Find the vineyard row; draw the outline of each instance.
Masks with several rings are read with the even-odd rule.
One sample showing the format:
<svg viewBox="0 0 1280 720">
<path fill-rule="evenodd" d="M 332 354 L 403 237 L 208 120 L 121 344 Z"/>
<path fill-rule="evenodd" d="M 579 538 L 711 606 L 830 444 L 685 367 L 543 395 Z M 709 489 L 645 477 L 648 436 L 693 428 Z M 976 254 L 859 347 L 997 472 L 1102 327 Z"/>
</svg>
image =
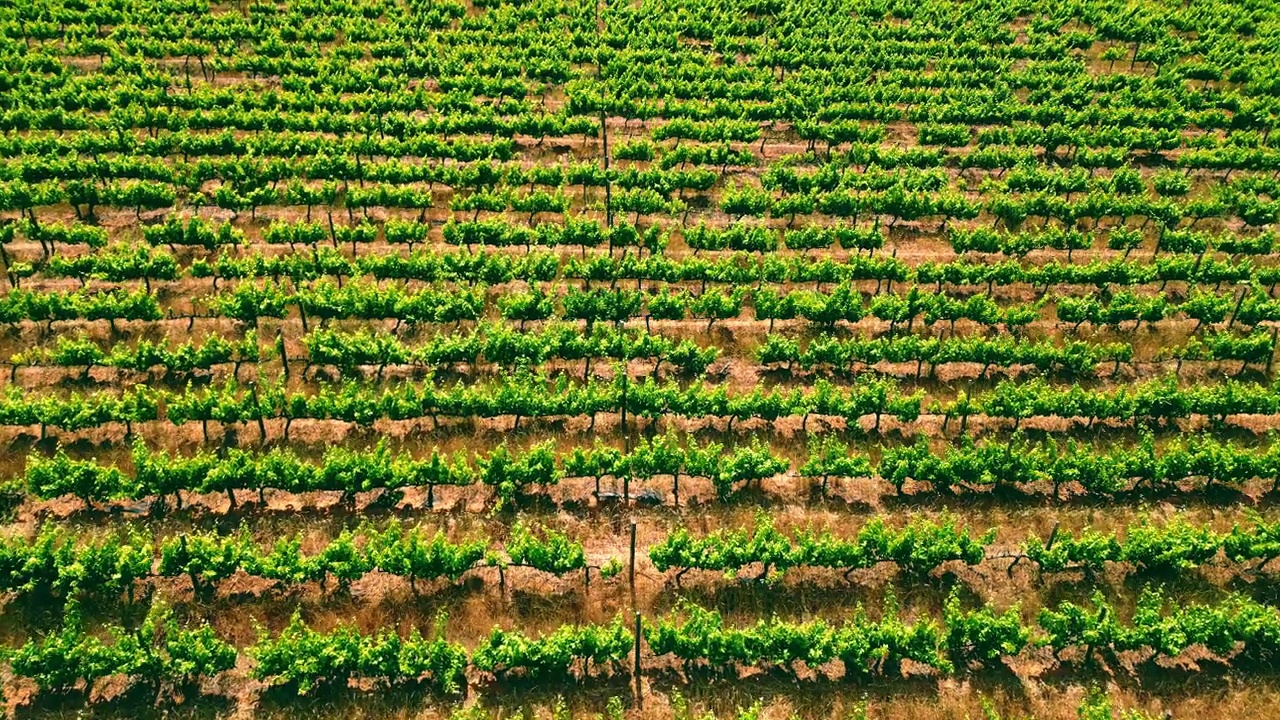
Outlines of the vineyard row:
<svg viewBox="0 0 1280 720">
<path fill-rule="evenodd" d="M 497 628 L 472 650 L 444 639 L 439 628 L 429 638 L 416 629 L 405 638 L 389 627 L 368 634 L 346 625 L 324 632 L 311 629 L 298 614 L 278 636 L 262 631 L 257 643 L 240 651 L 218 637 L 208 624 L 185 629 L 160 605 L 137 629 L 109 628 L 108 641 L 85 631 L 73 609 L 63 630 L 7 652 L 13 675 L 32 680 L 40 692 L 63 693 L 110 676 L 125 676 L 130 683 L 178 691 L 195 689 L 199 681 L 232 670 L 243 653 L 251 662 L 249 674 L 269 686 L 300 694 L 364 679 L 397 685 L 422 685 L 443 693 L 460 693 L 492 682 L 521 678 L 541 683 L 624 674 L 626 661 L 634 654 L 636 674 L 671 672 L 670 661 L 678 662 L 688 682 L 710 672 L 735 677 L 739 668 L 757 667 L 799 674 L 805 666 L 826 674 L 839 672 L 846 678 L 901 678 L 904 674 L 946 676 L 981 672 L 1037 648 L 1048 648 L 1061 665 L 1088 668 L 1100 660 L 1117 668 L 1119 653 L 1137 652 L 1145 663 L 1176 657 L 1192 647 L 1204 647 L 1216 661 L 1242 670 L 1267 668 L 1280 648 L 1280 611 L 1237 596 L 1212 604 L 1177 604 L 1148 589 L 1140 597 L 1132 619 L 1125 623 L 1099 594 L 1086 604 L 1067 602 L 1040 611 L 1034 624 L 1024 624 L 1016 606 L 1000 613 L 989 605 L 968 611 L 954 593 L 946 604 L 943 621 L 906 619 L 891 600 L 878 621 L 863 611 L 838 624 L 819 619 L 795 624 L 774 618 L 741 628 L 726 626 L 720 613 L 686 602 L 665 616 L 635 619 L 635 632 L 620 616 L 605 625 L 566 625 L 544 636 Z M 825 669 L 828 663 L 839 660 L 842 671 Z"/>
<path fill-rule="evenodd" d="M 682 441 L 673 435 L 642 438 L 626 451 L 599 442 L 557 453 L 549 442 L 521 451 L 502 445 L 489 452 L 444 454 L 437 450 L 421 458 L 391 451 L 382 443 L 369 451 L 331 447 L 318 462 L 304 460 L 290 449 L 203 451 L 185 457 L 151 449 L 141 440 L 134 440 L 130 470 L 92 460 L 75 459 L 60 450 L 50 458 L 34 452 L 27 456 L 25 473 L 8 484 L 43 500 L 73 495 L 88 504 L 171 496 L 180 508 L 183 493 L 226 493 L 234 507 L 237 491 L 263 493 L 268 489 L 298 494 L 317 491 L 341 492 L 348 504 L 360 493 L 425 487 L 430 509 L 436 487 L 463 487 L 480 484 L 493 488 L 500 502 L 511 503 L 534 488 L 545 489 L 567 479 L 593 479 L 597 498 L 603 478 L 642 481 L 671 478 L 675 504 L 679 505 L 681 477 L 710 480 L 722 497 L 751 484 L 792 472 L 828 492 L 832 481 L 861 480 L 889 485 L 898 491 L 952 493 L 988 489 L 1059 494 L 1065 490 L 1114 499 L 1134 490 L 1176 491 L 1189 480 L 1201 480 L 1204 487 L 1238 487 L 1255 478 L 1280 486 L 1280 444 L 1252 449 L 1208 437 L 1196 437 L 1157 448 L 1151 435 L 1145 433 L 1133 448 L 1117 446 L 1098 448 L 1071 440 L 1034 442 L 1017 433 L 1010 438 L 976 443 L 969 438 L 936 452 L 922 436 L 911 444 L 878 447 L 877 462 L 831 435 L 813 437 L 807 459 L 799 468 L 758 441 L 729 448 L 714 442 L 699 444 L 693 436 Z"/>
</svg>

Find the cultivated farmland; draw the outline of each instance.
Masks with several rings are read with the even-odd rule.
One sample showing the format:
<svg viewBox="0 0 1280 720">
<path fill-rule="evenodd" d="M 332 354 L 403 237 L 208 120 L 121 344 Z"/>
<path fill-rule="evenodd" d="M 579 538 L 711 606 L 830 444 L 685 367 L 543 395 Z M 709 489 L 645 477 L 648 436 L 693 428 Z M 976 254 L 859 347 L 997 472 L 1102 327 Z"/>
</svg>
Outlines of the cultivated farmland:
<svg viewBox="0 0 1280 720">
<path fill-rule="evenodd" d="M 791 718 L 1267 718 L 1280 702 L 1280 384 L 1274 364 L 1280 319 L 1280 6 L 1271 0 L 971 0 L 282 0 L 12 0 L 0 3 L 0 683 L 6 714 L 26 718 Z"/>
</svg>

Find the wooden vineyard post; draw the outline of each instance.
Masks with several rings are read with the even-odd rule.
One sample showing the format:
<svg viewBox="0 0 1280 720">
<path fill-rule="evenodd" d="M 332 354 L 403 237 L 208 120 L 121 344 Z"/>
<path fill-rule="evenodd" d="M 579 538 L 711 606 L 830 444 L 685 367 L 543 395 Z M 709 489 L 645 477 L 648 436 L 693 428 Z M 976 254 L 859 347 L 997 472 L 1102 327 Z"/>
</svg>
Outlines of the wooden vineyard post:
<svg viewBox="0 0 1280 720">
<path fill-rule="evenodd" d="M 623 481 L 623 506 L 629 505 L 630 501 L 630 484 L 631 476 L 629 469 L 622 479 Z"/>
<path fill-rule="evenodd" d="M 637 520 L 632 517 L 630 528 L 630 552 L 629 575 L 629 584 L 634 602 L 635 590 L 636 545 L 637 533 Z"/>
<path fill-rule="evenodd" d="M 601 10 L 601 3 L 595 3 L 595 14 L 597 30 L 596 40 L 597 44 L 595 57 L 596 69 L 596 78 L 602 88 L 600 111 L 599 115 L 601 128 L 602 156 L 603 173 L 605 182 L 605 197 L 606 227 L 611 230 L 614 225 L 612 205 L 612 184 L 610 174 L 610 162 L 609 141 L 607 124 L 608 118 L 608 86 L 603 74 L 603 64 L 600 59 L 599 44 L 605 33 L 605 25 Z M 608 246 L 610 257 L 613 253 L 613 236 L 610 231 Z M 607 0 L 603 0 L 604 9 L 607 10 Z"/>
<path fill-rule="evenodd" d="M 631 451 L 627 426 L 627 389 L 629 377 L 627 364 L 625 360 L 620 364 L 621 380 L 620 425 L 624 443 L 624 455 L 629 455 Z M 629 504 L 630 500 L 629 491 L 630 487 L 631 471 L 629 467 L 623 478 L 623 505 Z"/>
<path fill-rule="evenodd" d="M 631 470 L 628 463 L 626 471 L 622 478 L 623 484 L 623 504 L 627 506 L 630 502 L 630 493 Z M 623 437 L 624 443 L 624 456 L 629 456 L 631 451 L 629 440 L 629 435 L 625 431 L 625 423 L 624 426 L 624 433 Z M 625 408 L 623 412 L 624 424 L 625 422 Z"/>
<path fill-rule="evenodd" d="M 628 373 L 629 369 L 624 360 L 621 366 L 622 375 L 621 380 L 620 424 L 621 430 L 625 437 L 627 434 L 627 388 L 629 378 Z"/>
<path fill-rule="evenodd" d="M 602 154 L 605 182 L 606 227 L 611 230 L 614 225 L 614 217 L 612 207 L 612 185 L 610 173 L 609 138 L 608 139 L 606 103 L 602 103 L 600 118 L 602 134 Z M 611 256 L 613 251 L 612 234 L 610 233 L 609 248 Z M 607 99 L 607 92 L 603 98 Z"/>
<path fill-rule="evenodd" d="M 636 705 L 637 709 L 643 709 L 642 675 L 641 658 L 641 644 L 642 628 L 641 615 L 639 611 L 634 611 L 634 667 L 633 672 L 635 683 L 635 689 Z"/>
</svg>

